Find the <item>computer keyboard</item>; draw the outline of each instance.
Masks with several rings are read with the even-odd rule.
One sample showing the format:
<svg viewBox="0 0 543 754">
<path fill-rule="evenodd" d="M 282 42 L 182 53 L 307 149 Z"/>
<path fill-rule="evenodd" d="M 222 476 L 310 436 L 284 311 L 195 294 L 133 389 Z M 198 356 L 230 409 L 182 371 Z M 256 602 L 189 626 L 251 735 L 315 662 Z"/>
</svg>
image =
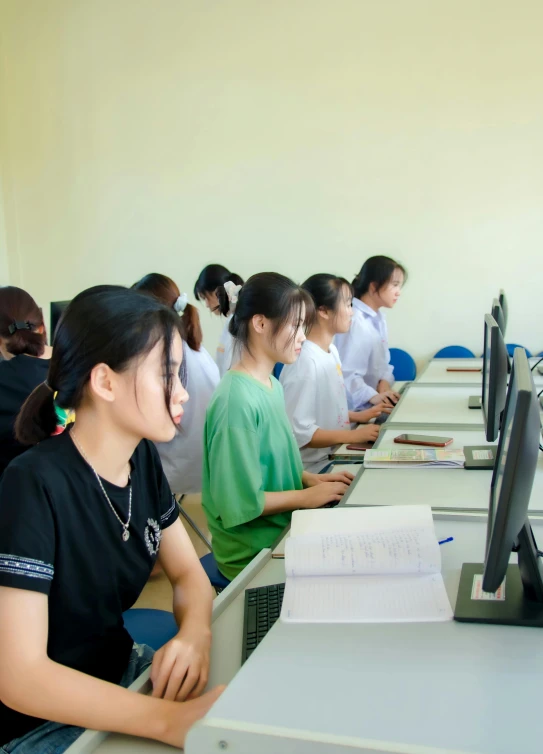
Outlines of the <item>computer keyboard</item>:
<svg viewBox="0 0 543 754">
<path fill-rule="evenodd" d="M 242 650 L 242 664 L 247 660 L 279 617 L 283 599 L 285 584 L 281 583 L 245 590 L 245 597 L 244 628 Z"/>
</svg>

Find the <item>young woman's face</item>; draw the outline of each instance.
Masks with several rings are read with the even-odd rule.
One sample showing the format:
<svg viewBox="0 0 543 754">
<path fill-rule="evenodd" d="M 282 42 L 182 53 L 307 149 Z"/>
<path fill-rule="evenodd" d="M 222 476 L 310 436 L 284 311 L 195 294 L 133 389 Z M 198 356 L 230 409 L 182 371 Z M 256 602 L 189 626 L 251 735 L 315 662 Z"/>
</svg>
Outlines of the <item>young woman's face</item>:
<svg viewBox="0 0 543 754">
<path fill-rule="evenodd" d="M 215 292 L 205 292 L 202 297 L 206 306 L 210 312 L 218 316 L 221 314 L 218 309 L 219 305 L 218 297 Z"/>
<path fill-rule="evenodd" d="M 393 308 L 400 296 L 404 280 L 404 276 L 400 269 L 397 268 L 394 272 L 388 283 L 377 293 L 380 300 L 380 305 L 387 308 Z"/>
<path fill-rule="evenodd" d="M 276 336 L 273 349 L 276 353 L 276 361 L 286 364 L 294 363 L 300 355 L 303 343 L 306 339 L 304 328 L 305 314 L 305 307 L 303 307 L 300 323 L 296 322 L 290 322 L 283 327 Z"/>
<path fill-rule="evenodd" d="M 126 382 L 123 393 L 121 384 L 120 397 L 116 401 L 118 412 L 122 414 L 123 422 L 130 431 L 139 437 L 148 439 L 154 442 L 167 442 L 172 440 L 180 423 L 184 411 L 183 406 L 189 399 L 188 393 L 180 382 L 179 375 L 183 354 L 181 336 L 176 332 L 172 345 L 171 362 L 172 393 L 168 412 L 165 400 L 165 390 L 167 379 L 163 362 L 163 342 L 159 341 L 149 353 L 131 368 L 117 376 Z"/>
<path fill-rule="evenodd" d="M 353 315 L 352 302 L 352 295 L 350 290 L 347 286 L 343 286 L 342 291 L 338 299 L 338 302 L 336 310 L 333 314 L 333 318 L 334 332 L 338 334 L 348 332 L 350 328 Z"/>
</svg>

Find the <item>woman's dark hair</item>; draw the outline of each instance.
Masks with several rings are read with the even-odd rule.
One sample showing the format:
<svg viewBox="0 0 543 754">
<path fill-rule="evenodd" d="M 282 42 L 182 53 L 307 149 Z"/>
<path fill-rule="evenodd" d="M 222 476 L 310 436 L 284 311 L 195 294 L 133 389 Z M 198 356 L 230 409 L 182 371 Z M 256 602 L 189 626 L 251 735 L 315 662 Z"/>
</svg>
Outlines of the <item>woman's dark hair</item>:
<svg viewBox="0 0 543 754">
<path fill-rule="evenodd" d="M 27 292 L 20 288 L 12 286 L 0 287 L 0 336 L 5 342 L 6 351 L 15 356 L 23 354 L 38 357 L 43 355 L 46 343 L 46 336 L 42 312 L 32 297 Z M 43 332 L 36 332 L 41 328 Z"/>
<path fill-rule="evenodd" d="M 173 382 L 171 367 L 171 349 L 175 334 L 179 332 L 178 319 L 174 311 L 164 306 L 155 298 L 124 287 L 107 285 L 90 288 L 76 296 L 67 307 L 55 332 L 52 355 L 47 381 L 36 388 L 23 405 L 15 424 L 15 435 L 23 445 L 33 445 L 50 436 L 56 429 L 55 403 L 61 408 L 78 410 L 92 370 L 97 364 L 104 363 L 117 372 L 123 372 L 138 357 L 148 354 L 159 341 L 163 340 L 163 359 L 166 378 L 164 398 L 169 413 Z"/>
<path fill-rule="evenodd" d="M 333 312 L 337 312 L 339 302 L 343 297 L 345 289 L 348 291 L 349 297 L 352 297 L 352 285 L 344 278 L 329 274 L 323 273 L 313 275 L 302 284 L 302 288 L 308 292 L 312 297 L 315 309 L 312 324 L 316 323 L 318 318 L 317 311 L 320 308 L 325 308 Z"/>
<path fill-rule="evenodd" d="M 374 283 L 378 293 L 390 280 L 396 270 L 400 270 L 404 278 L 404 283 L 407 279 L 407 273 L 405 269 L 402 265 L 391 258 L 386 256 L 378 255 L 370 258 L 366 260 L 357 276 L 355 278 L 352 283 L 354 296 L 359 299 L 368 292 L 372 283 Z"/>
<path fill-rule="evenodd" d="M 239 291 L 237 304 L 229 326 L 229 331 L 233 338 L 248 349 L 250 322 L 255 315 L 262 315 L 273 321 L 272 340 L 276 337 L 280 330 L 289 322 L 293 323 L 297 330 L 300 325 L 310 323 L 313 317 L 313 303 L 310 295 L 300 286 L 281 274 L 268 272 L 252 275 Z M 221 286 L 216 291 L 219 302 L 219 311 L 224 316 L 228 316 L 231 307 L 225 287 Z"/>
<path fill-rule="evenodd" d="M 194 295 L 197 300 L 201 299 L 207 294 L 215 293 L 219 287 L 230 281 L 237 285 L 244 285 L 243 279 L 235 273 L 230 272 L 227 268 L 222 265 L 216 264 L 212 264 L 205 267 L 201 272 L 194 286 Z"/>
<path fill-rule="evenodd" d="M 180 295 L 180 290 L 174 281 L 168 277 L 158 273 L 149 273 L 131 287 L 141 292 L 153 295 L 169 308 L 173 308 Z M 203 337 L 198 310 L 192 305 L 187 303 L 180 320 L 180 327 L 182 336 L 190 348 L 195 351 L 199 351 L 202 343 Z"/>
</svg>

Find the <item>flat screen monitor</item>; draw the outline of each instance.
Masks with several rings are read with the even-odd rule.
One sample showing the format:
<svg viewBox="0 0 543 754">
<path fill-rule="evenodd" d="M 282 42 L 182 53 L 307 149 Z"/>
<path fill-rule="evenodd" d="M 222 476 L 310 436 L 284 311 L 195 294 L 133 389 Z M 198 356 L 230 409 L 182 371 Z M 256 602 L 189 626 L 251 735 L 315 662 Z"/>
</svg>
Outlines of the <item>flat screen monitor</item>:
<svg viewBox="0 0 543 754">
<path fill-rule="evenodd" d="M 499 303 L 502 309 L 504 322 L 504 329 L 507 328 L 508 318 L 508 304 L 505 292 L 503 289 L 500 289 L 499 298 Z"/>
<path fill-rule="evenodd" d="M 59 301 L 55 302 L 51 302 L 50 309 L 50 342 L 52 343 L 57 326 L 60 319 L 64 311 L 70 302 L 71 301 Z"/>
<path fill-rule="evenodd" d="M 505 407 L 507 388 L 508 366 L 509 362 L 505 343 L 500 328 L 492 316 L 487 314 L 484 323 L 483 381 L 482 388 L 482 405 L 487 441 L 494 442 L 499 434 L 502 413 Z"/>
<path fill-rule="evenodd" d="M 492 316 L 495 320 L 500 328 L 503 336 L 505 338 L 506 323 L 503 310 L 500 304 L 498 299 L 494 299 L 492 303 L 492 308 L 491 312 Z"/>
</svg>

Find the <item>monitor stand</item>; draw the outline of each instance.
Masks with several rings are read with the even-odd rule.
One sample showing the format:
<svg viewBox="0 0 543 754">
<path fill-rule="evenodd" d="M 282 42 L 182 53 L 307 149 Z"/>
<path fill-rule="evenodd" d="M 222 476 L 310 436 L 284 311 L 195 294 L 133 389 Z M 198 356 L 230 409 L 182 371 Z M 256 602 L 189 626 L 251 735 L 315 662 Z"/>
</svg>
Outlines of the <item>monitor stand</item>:
<svg viewBox="0 0 543 754">
<path fill-rule="evenodd" d="M 465 460 L 464 468 L 467 470 L 493 470 L 498 449 L 498 445 L 486 445 L 484 446 L 465 446 L 463 449 Z"/>
<path fill-rule="evenodd" d="M 470 396 L 468 402 L 468 408 L 471 409 L 482 409 L 482 396 Z"/>
<path fill-rule="evenodd" d="M 467 622 L 534 627 L 543 627 L 543 603 L 530 600 L 526 598 L 518 565 L 509 565 L 506 572 L 506 576 L 501 586 L 495 594 L 483 592 L 482 583 L 484 564 L 465 563 L 462 568 L 459 587 L 454 616 L 455 620 L 462 622 Z"/>
</svg>

